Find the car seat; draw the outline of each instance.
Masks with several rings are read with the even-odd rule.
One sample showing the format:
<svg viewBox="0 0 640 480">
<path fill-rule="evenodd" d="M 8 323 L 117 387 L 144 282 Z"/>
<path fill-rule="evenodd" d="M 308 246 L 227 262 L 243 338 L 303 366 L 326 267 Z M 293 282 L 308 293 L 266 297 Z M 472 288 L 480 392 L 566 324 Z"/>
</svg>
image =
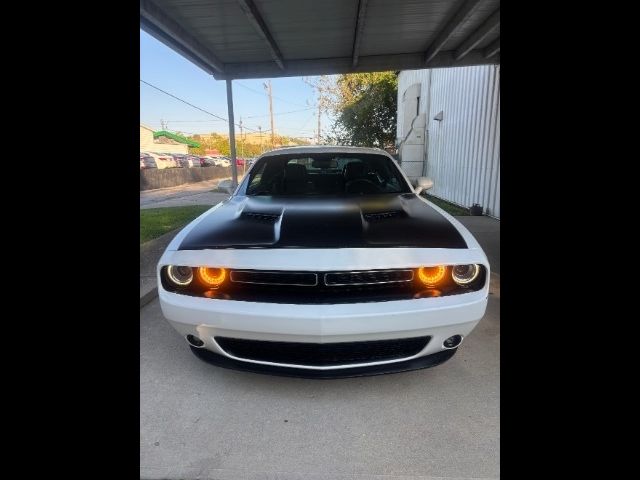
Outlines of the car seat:
<svg viewBox="0 0 640 480">
<path fill-rule="evenodd" d="M 284 189 L 286 193 L 307 193 L 309 188 L 308 189 L 307 171 L 304 165 L 290 163 L 286 165 L 284 179 Z"/>
</svg>

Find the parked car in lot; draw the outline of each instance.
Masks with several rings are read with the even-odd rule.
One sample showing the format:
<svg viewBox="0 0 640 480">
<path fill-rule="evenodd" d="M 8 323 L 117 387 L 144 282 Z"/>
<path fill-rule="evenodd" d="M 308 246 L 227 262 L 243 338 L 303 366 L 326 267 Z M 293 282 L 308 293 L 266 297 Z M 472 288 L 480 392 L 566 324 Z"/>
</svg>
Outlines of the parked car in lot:
<svg viewBox="0 0 640 480">
<path fill-rule="evenodd" d="M 170 158 L 174 163 L 174 167 L 177 168 L 182 168 L 181 158 L 184 157 L 184 154 L 166 153 L 160 153 L 160 155 Z"/>
<path fill-rule="evenodd" d="M 214 165 L 224 167 L 230 167 L 231 165 L 231 160 L 227 157 L 222 156 L 224 157 L 218 157 L 214 158 Z"/>
<path fill-rule="evenodd" d="M 413 185 L 387 152 L 377 149 L 352 147 L 306 146 L 274 150 L 261 156 L 229 199 L 220 203 L 185 227 L 169 244 L 157 266 L 159 300 L 164 315 L 199 357 L 220 366 L 297 376 L 338 377 L 402 371 L 435 366 L 451 358 L 485 313 L 489 289 L 490 268 L 486 255 L 470 232 L 458 221 L 419 194 L 434 184 L 429 178 L 419 177 Z"/>
<path fill-rule="evenodd" d="M 174 153 L 170 154 L 166 154 L 166 155 L 171 157 L 176 162 L 178 167 L 182 168 L 185 167 L 184 162 L 186 155 L 184 154 L 177 154 Z"/>
<path fill-rule="evenodd" d="M 144 152 L 140 152 L 140 170 L 144 169 L 157 168 L 157 166 L 154 158 L 148 153 Z"/>
<path fill-rule="evenodd" d="M 179 166 L 176 161 L 172 156 L 164 154 L 160 154 L 152 152 L 141 152 L 141 154 L 144 153 L 150 163 L 152 159 L 155 167 L 152 166 L 148 168 L 156 168 L 160 169 L 173 168 Z"/>
<path fill-rule="evenodd" d="M 187 158 L 188 164 L 190 168 L 196 168 L 194 167 L 200 168 L 201 166 L 200 158 L 196 155 L 188 155 Z"/>
<path fill-rule="evenodd" d="M 167 165 L 163 167 L 157 167 L 159 168 L 181 168 L 182 166 L 178 158 L 174 155 L 180 155 L 178 154 L 164 153 L 160 153 L 154 152 L 156 159 L 159 157 L 161 158 L 164 165 Z"/>
<path fill-rule="evenodd" d="M 220 156 L 203 156 L 205 157 L 200 157 L 202 166 L 215 166 L 230 167 L 231 163 L 228 157 Z"/>
<path fill-rule="evenodd" d="M 200 157 L 193 155 L 178 154 L 173 156 L 179 161 L 181 167 L 188 168 L 201 167 Z"/>
</svg>

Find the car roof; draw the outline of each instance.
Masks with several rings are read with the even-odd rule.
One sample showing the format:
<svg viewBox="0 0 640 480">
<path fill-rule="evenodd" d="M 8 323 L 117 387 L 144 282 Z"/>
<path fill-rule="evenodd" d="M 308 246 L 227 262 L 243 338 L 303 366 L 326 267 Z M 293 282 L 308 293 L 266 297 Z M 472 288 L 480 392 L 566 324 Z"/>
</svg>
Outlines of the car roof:
<svg viewBox="0 0 640 480">
<path fill-rule="evenodd" d="M 267 156 L 285 154 L 306 154 L 329 153 L 347 153 L 374 154 L 390 156 L 388 152 L 379 148 L 361 147 L 334 145 L 314 145 L 310 146 L 302 146 L 278 148 L 264 153 L 262 157 Z"/>
</svg>

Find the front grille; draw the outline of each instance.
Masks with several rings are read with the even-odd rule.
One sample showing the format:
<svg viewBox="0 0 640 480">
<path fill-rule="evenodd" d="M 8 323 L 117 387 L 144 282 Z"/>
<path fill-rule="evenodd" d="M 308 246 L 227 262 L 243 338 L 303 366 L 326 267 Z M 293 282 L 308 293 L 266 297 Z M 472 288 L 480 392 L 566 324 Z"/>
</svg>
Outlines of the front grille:
<svg viewBox="0 0 640 480">
<path fill-rule="evenodd" d="M 329 286 L 358 285 L 368 285 L 401 282 L 408 282 L 413 280 L 413 270 L 408 269 L 405 270 L 362 271 L 346 272 L 334 272 L 325 274 L 325 284 Z"/>
<path fill-rule="evenodd" d="M 231 281 L 237 283 L 259 284 L 266 285 L 281 285 L 304 286 L 315 286 L 318 282 L 318 274 L 309 272 L 255 271 L 232 270 L 230 276 Z"/>
<path fill-rule="evenodd" d="M 409 338 L 371 341 L 331 343 L 324 344 L 312 343 L 284 342 L 252 340 L 223 337 L 214 337 L 219 346 L 230 355 L 242 359 L 285 364 L 313 366 L 333 366 L 375 362 L 407 358 L 415 355 L 422 351 L 430 341 L 430 336 Z"/>
<path fill-rule="evenodd" d="M 415 292 L 413 270 L 409 269 L 378 270 L 343 272 L 306 272 L 284 271 L 230 270 L 230 282 L 224 291 L 233 299 L 243 301 L 255 301 L 275 303 L 316 304 L 355 303 L 377 301 L 405 300 L 413 298 Z"/>
</svg>

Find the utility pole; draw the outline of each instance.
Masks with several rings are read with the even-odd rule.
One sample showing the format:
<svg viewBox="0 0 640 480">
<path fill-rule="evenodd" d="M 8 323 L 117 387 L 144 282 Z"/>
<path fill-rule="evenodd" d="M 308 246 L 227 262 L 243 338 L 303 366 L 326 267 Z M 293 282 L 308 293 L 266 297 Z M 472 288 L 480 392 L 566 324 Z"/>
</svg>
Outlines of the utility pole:
<svg viewBox="0 0 640 480">
<path fill-rule="evenodd" d="M 321 134 L 321 120 L 322 100 L 322 94 L 320 90 L 319 89 L 320 94 L 319 92 L 318 112 L 318 116 L 317 135 L 317 142 L 318 146 L 320 144 Z"/>
<path fill-rule="evenodd" d="M 241 149 L 240 147 L 241 158 L 244 158 L 243 147 L 244 141 L 243 136 L 243 132 L 242 119 L 240 116 L 239 125 L 240 131 L 240 135 Z"/>
<path fill-rule="evenodd" d="M 164 130 L 166 130 L 166 123 L 161 117 L 160 121 L 161 125 L 161 129 Z"/>
<path fill-rule="evenodd" d="M 272 91 L 271 80 L 268 80 L 267 82 L 263 84 L 265 89 L 267 90 L 269 99 L 270 120 L 271 128 L 271 145 L 272 149 L 275 145 L 274 138 L 274 131 L 275 133 L 273 116 L 272 99 Z"/>
<path fill-rule="evenodd" d="M 246 170 L 246 160 L 244 156 L 244 142 L 243 133 L 242 118 L 240 117 L 239 125 L 240 131 L 240 137 L 241 147 L 240 149 L 241 157 L 243 160 L 243 177 L 244 177 Z"/>
<path fill-rule="evenodd" d="M 321 116 L 323 108 L 329 107 L 329 98 L 325 96 L 325 93 L 330 93 L 331 87 L 328 82 L 329 82 L 328 77 L 324 76 L 320 76 L 315 82 L 310 82 L 307 78 L 303 78 L 303 81 L 316 90 L 318 95 L 317 105 L 318 109 L 317 131 L 316 140 L 317 144 L 320 144 L 321 140 Z"/>
</svg>

